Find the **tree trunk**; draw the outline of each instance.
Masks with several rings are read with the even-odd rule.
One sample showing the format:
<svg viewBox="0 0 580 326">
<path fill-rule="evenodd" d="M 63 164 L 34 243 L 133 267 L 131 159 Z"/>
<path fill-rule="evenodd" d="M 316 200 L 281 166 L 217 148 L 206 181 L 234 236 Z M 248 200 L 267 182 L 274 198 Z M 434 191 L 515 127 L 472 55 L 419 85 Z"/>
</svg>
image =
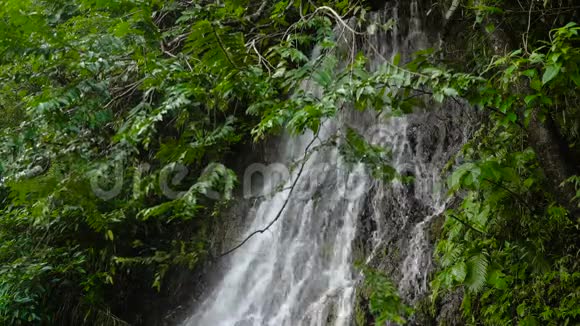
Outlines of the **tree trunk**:
<svg viewBox="0 0 580 326">
<path fill-rule="evenodd" d="M 544 122 L 541 122 L 538 116 L 538 109 L 535 109 L 532 114 L 527 131 L 528 142 L 534 151 L 547 179 L 547 183 L 557 202 L 564 207 L 575 217 L 580 216 L 580 209 L 573 201 L 575 194 L 575 190 L 573 185 L 569 183 L 561 184 L 566 180 L 572 176 L 577 174 L 577 169 L 568 146 L 551 117 L 547 116 Z"/>
</svg>

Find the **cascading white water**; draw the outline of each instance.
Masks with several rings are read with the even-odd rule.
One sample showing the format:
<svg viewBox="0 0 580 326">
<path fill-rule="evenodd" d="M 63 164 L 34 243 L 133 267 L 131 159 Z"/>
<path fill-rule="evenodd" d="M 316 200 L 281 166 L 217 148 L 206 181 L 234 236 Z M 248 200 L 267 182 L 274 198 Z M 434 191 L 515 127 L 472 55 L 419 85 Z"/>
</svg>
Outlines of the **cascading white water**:
<svg viewBox="0 0 580 326">
<path fill-rule="evenodd" d="M 426 231 L 429 224 L 445 207 L 440 170 L 464 139 L 449 131 L 451 127 L 439 121 L 436 113 L 420 112 L 396 118 L 365 113 L 346 112 L 332 121 L 326 121 L 317 136 L 310 134 L 283 140 L 279 146 L 286 148 L 287 156 L 279 159 L 288 166 L 293 162 L 295 167 L 280 191 L 262 201 L 252 213 L 246 235 L 263 228 L 276 219 L 267 231 L 252 238 L 229 256 L 229 269 L 207 300 L 184 322 L 182 326 L 253 326 L 272 325 L 351 326 L 353 322 L 354 295 L 359 277 L 353 267 L 353 242 L 357 234 L 358 219 L 367 205 L 372 205 L 372 217 L 377 227 L 370 236 L 375 249 L 406 232 L 408 236 L 401 261 L 394 263 L 400 272 L 399 290 L 411 301 L 426 291 L 428 270 L 431 264 L 431 250 Z M 388 183 L 370 178 L 361 165 L 351 169 L 342 164 L 337 146 L 321 146 L 316 150 L 311 150 L 324 143 L 347 125 L 357 129 L 372 143 L 392 150 L 392 166 L 402 175 L 414 177 L 411 183 L 398 180 Z M 369 54 L 369 66 L 372 70 L 399 51 L 408 60 L 409 53 L 427 45 L 427 37 L 422 33 L 418 0 L 414 0 L 371 14 L 370 21 L 382 25 L 391 18 L 401 18 L 398 6 L 407 6 L 409 14 L 405 35 L 399 35 L 401 29 L 397 26 L 393 31 L 376 33 L 361 49 Z M 366 261 L 371 262 L 375 250 Z M 304 155 L 306 149 L 310 149 L 310 155 Z"/>
<path fill-rule="evenodd" d="M 348 326 L 350 322 L 354 285 L 352 262 L 352 244 L 356 230 L 356 218 L 362 206 L 362 197 L 354 194 L 361 194 L 369 180 L 364 171 L 353 171 L 340 167 L 337 148 L 315 150 L 304 164 L 304 169 L 295 168 L 281 191 L 261 203 L 248 232 L 262 228 L 274 219 L 282 211 L 280 218 L 265 234 L 257 236 L 233 253 L 231 259 L 231 268 L 210 299 L 204 303 L 197 313 L 186 321 L 185 325 L 213 326 L 226 325 L 327 325 Z M 298 147 L 300 152 L 311 142 L 314 136 L 310 135 L 291 139 L 285 145 L 291 149 Z M 326 139 L 319 134 L 313 145 L 319 145 Z M 298 177 L 297 181 L 292 192 L 292 186 Z"/>
</svg>

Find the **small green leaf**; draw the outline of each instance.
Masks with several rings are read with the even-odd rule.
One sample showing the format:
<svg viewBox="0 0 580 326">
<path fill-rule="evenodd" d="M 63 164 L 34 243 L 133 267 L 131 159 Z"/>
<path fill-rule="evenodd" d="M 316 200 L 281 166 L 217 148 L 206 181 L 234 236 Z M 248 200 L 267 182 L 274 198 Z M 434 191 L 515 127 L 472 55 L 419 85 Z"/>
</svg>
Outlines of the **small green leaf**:
<svg viewBox="0 0 580 326">
<path fill-rule="evenodd" d="M 401 57 L 400 53 L 397 53 L 393 58 L 393 64 L 397 66 L 399 65 Z"/>
<path fill-rule="evenodd" d="M 454 280 L 460 283 L 464 281 L 467 274 L 467 268 L 466 263 L 462 261 L 454 265 L 451 269 L 451 276 L 452 274 Z"/>
<path fill-rule="evenodd" d="M 539 79 L 535 78 L 530 82 L 530 87 L 535 90 L 538 91 L 540 91 L 542 87 L 542 84 Z"/>
<path fill-rule="evenodd" d="M 284 76 L 286 71 L 286 68 L 284 67 L 280 67 L 282 68 L 277 69 L 275 73 L 272 76 L 272 78 L 279 78 Z"/>
<path fill-rule="evenodd" d="M 523 70 L 522 75 L 532 78 L 536 76 L 537 75 L 537 71 L 534 69 L 529 69 L 524 71 Z"/>
<path fill-rule="evenodd" d="M 570 78 L 571 78 L 574 83 L 575 83 L 577 87 L 580 87 L 580 74 L 576 72 L 576 73 L 571 74 Z"/>
<path fill-rule="evenodd" d="M 493 33 L 495 30 L 495 25 L 493 24 L 489 24 L 485 26 L 485 29 L 487 33 Z"/>
<path fill-rule="evenodd" d="M 545 55 L 537 52 L 532 52 L 529 58 L 530 63 L 532 63 L 533 64 L 542 62 L 544 59 Z"/>
<path fill-rule="evenodd" d="M 115 36 L 119 37 L 123 37 L 129 34 L 131 30 L 131 24 L 128 22 L 121 22 L 115 26 L 114 31 L 113 31 Z"/>
<path fill-rule="evenodd" d="M 548 105 L 548 106 L 553 104 L 553 100 L 552 102 L 551 98 L 544 96 L 540 96 L 540 100 L 543 105 Z"/>
<path fill-rule="evenodd" d="M 114 239 L 114 235 L 112 231 L 111 230 L 107 230 L 107 234 L 106 232 L 107 239 L 111 240 L 112 242 Z"/>
<path fill-rule="evenodd" d="M 514 51 L 508 56 L 513 57 L 520 55 L 522 53 L 522 49 L 518 49 Z M 495 30 L 495 26 L 493 25 L 492 25 L 494 29 L 492 30 L 493 33 L 493 30 Z"/>
<path fill-rule="evenodd" d="M 459 95 L 457 91 L 457 90 L 453 89 L 455 88 L 446 87 L 442 90 L 446 96 L 455 97 Z"/>
<path fill-rule="evenodd" d="M 538 97 L 538 94 L 532 94 L 534 95 L 529 95 L 525 97 L 524 102 L 525 102 L 527 106 L 528 105 L 535 100 L 536 97 Z"/>
<path fill-rule="evenodd" d="M 531 315 L 528 315 L 520 321 L 519 325 L 524 326 L 535 326 L 539 325 L 535 317 Z"/>
<path fill-rule="evenodd" d="M 542 78 L 542 84 L 544 85 L 546 84 L 558 75 L 559 72 L 561 67 L 561 64 L 555 63 L 547 66 Z"/>
<path fill-rule="evenodd" d="M 523 317 L 525 313 L 525 307 L 526 309 L 525 303 L 521 303 L 521 304 L 517 306 L 517 312 L 520 317 Z"/>
<path fill-rule="evenodd" d="M 492 270 L 489 274 L 489 276 L 487 282 L 491 285 L 498 289 L 502 290 L 507 288 L 507 283 L 505 279 L 505 274 L 498 270 Z"/>
</svg>

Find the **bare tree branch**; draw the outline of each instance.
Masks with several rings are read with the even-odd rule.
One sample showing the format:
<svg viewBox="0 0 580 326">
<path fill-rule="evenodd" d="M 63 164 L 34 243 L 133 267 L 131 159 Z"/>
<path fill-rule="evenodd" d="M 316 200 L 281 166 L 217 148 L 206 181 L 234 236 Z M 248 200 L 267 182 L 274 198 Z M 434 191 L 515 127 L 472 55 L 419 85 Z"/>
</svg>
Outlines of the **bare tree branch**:
<svg viewBox="0 0 580 326">
<path fill-rule="evenodd" d="M 286 207 L 290 200 L 292 194 L 303 172 L 305 166 L 308 160 L 304 159 L 296 176 L 296 177 L 291 186 L 287 197 L 277 214 L 264 228 L 256 230 L 251 233 L 242 241 L 237 245 L 230 249 L 220 254 L 218 257 L 223 257 L 233 252 L 241 247 L 246 243 L 252 238 L 258 234 L 262 234 L 268 230 L 279 220 L 283 213 Z M 304 155 L 307 156 L 310 149 L 314 143 L 318 138 L 318 131 L 305 149 Z"/>
<path fill-rule="evenodd" d="M 245 17 L 244 18 L 248 20 L 252 21 L 259 18 L 262 14 L 265 9 L 267 4 L 268 4 L 268 0 L 263 0 L 260 6 L 256 12 L 252 14 Z"/>
</svg>

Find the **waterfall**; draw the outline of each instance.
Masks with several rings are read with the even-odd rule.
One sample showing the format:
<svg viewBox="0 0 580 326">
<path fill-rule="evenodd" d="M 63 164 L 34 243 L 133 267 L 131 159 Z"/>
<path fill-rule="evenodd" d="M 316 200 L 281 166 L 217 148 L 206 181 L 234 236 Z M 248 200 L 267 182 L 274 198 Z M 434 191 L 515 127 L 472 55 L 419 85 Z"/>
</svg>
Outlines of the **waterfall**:
<svg viewBox="0 0 580 326">
<path fill-rule="evenodd" d="M 361 168 L 353 170 L 341 165 L 337 148 L 315 150 L 306 161 L 303 169 L 296 167 L 280 191 L 260 204 L 248 232 L 264 227 L 282 211 L 280 218 L 266 233 L 255 237 L 231 255 L 231 267 L 213 295 L 184 325 L 196 325 L 326 325 L 330 319 L 334 325 L 349 325 L 355 284 L 352 263 L 352 245 L 356 229 L 356 219 L 362 207 L 365 185 L 370 180 Z M 327 122 L 322 127 L 322 132 L 314 138 L 312 134 L 291 139 L 285 144 L 289 152 L 303 152 L 307 144 L 321 145 L 332 132 L 326 132 L 333 129 L 332 122 Z M 289 195 L 294 184 L 294 191 Z"/>
<path fill-rule="evenodd" d="M 398 117 L 368 112 L 342 112 L 336 119 L 325 121 L 317 135 L 310 133 L 297 137 L 286 137 L 279 144 L 286 154 L 278 159 L 287 166 L 293 167 L 279 190 L 259 203 L 247 218 L 252 221 L 245 232 L 245 236 L 274 222 L 268 230 L 253 237 L 228 257 L 230 267 L 207 299 L 183 322 L 183 326 L 251 326 L 320 325 L 353 326 L 354 298 L 360 275 L 354 268 L 354 243 L 358 237 L 368 237 L 371 248 L 370 255 L 364 259 L 368 264 L 387 271 L 399 285 L 399 289 L 408 301 L 413 301 L 427 290 L 427 278 L 431 265 L 432 250 L 428 233 L 429 224 L 445 209 L 446 202 L 440 174 L 443 167 L 465 140 L 469 128 L 460 105 L 448 105 L 444 110 L 429 110 Z M 368 54 L 371 70 L 399 52 L 405 60 L 414 51 L 433 43 L 420 27 L 424 10 L 417 0 L 411 0 L 371 14 L 371 23 L 383 24 L 392 18 L 401 19 L 391 31 L 378 31 L 367 40 L 362 49 Z M 356 128 L 370 143 L 392 149 L 391 165 L 402 175 L 413 181 L 396 180 L 389 183 L 371 178 L 362 166 L 348 167 L 342 163 L 337 145 L 328 146 L 332 137 L 346 127 Z M 375 228 L 370 235 L 358 229 L 360 216 L 369 209 Z M 402 251 L 399 257 L 387 261 L 375 253 L 394 245 Z"/>
</svg>

